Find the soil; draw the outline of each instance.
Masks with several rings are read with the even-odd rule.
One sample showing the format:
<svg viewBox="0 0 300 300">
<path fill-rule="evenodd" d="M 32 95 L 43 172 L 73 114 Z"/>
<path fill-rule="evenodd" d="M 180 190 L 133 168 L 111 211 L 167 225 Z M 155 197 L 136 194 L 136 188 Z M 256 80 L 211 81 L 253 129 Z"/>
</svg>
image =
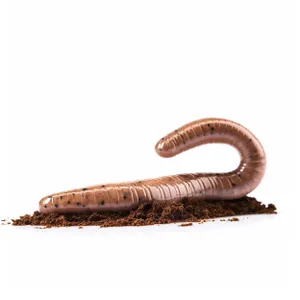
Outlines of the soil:
<svg viewBox="0 0 300 300">
<path fill-rule="evenodd" d="M 178 225 L 181 227 L 191 226 L 194 224 L 190 222 L 191 223 L 185 223 Z"/>
<path fill-rule="evenodd" d="M 141 226 L 157 224 L 163 224 L 181 222 L 190 222 L 181 226 L 191 226 L 193 222 L 203 223 L 210 219 L 242 215 L 257 214 L 276 214 L 276 208 L 274 204 L 265 205 L 251 197 L 245 197 L 235 200 L 221 200 L 205 201 L 189 200 L 185 199 L 180 202 L 164 202 L 156 201 L 143 203 L 137 209 L 127 212 L 100 212 L 76 214 L 59 214 L 55 213 L 47 214 L 43 214 L 36 210 L 32 215 L 27 214 L 16 219 L 12 219 L 13 225 L 18 226 L 29 225 L 51 227 L 56 227 L 79 226 L 80 228 L 84 226 L 98 226 L 102 227 L 125 226 Z M 240 221 L 235 217 L 227 220 L 230 221 Z"/>
</svg>

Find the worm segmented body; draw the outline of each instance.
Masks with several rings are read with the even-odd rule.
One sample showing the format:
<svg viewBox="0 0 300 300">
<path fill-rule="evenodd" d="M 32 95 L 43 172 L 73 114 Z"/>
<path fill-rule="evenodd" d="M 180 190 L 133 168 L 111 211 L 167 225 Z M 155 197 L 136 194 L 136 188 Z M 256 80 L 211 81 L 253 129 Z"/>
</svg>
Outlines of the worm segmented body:
<svg viewBox="0 0 300 300">
<path fill-rule="evenodd" d="M 264 175 L 266 163 L 265 153 L 258 139 L 248 130 L 239 124 L 229 120 L 214 118 L 208 118 L 192 122 L 181 127 L 159 140 L 155 148 L 158 154 L 163 157 L 171 157 L 191 148 L 209 143 L 224 143 L 234 146 L 239 152 L 242 160 L 236 170 L 226 173 L 204 173 L 184 174 L 132 182 L 113 184 L 100 185 L 58 193 L 42 198 L 39 204 L 41 212 L 45 213 L 56 212 L 60 213 L 92 211 L 114 211 L 129 210 L 138 206 L 141 202 L 154 200 L 171 201 L 178 201 L 184 198 L 204 200 L 224 200 L 237 199 L 246 195 L 257 187 Z"/>
</svg>

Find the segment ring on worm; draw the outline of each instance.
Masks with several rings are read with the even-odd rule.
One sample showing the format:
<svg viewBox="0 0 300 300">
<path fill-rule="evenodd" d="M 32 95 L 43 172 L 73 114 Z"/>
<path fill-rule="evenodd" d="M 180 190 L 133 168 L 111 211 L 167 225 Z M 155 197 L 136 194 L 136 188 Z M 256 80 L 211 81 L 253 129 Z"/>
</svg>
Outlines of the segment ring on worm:
<svg viewBox="0 0 300 300">
<path fill-rule="evenodd" d="M 264 175 L 266 166 L 266 158 L 264 150 L 260 142 L 248 129 L 237 123 L 229 120 L 217 118 L 206 118 L 189 123 L 172 132 L 159 140 L 155 147 L 156 152 L 162 157 L 172 157 L 186 150 L 209 143 L 223 143 L 231 145 L 237 149 L 241 158 L 240 164 L 235 170 L 225 173 L 205 173 L 183 174 L 151 179 L 122 183 L 100 185 L 53 194 L 42 198 L 39 203 L 39 208 L 42 213 L 71 213 L 103 211 L 118 211 L 135 209 L 142 202 L 155 200 L 162 201 L 179 201 L 185 198 L 203 200 L 224 200 L 237 199 L 245 196 L 257 187 Z"/>
</svg>

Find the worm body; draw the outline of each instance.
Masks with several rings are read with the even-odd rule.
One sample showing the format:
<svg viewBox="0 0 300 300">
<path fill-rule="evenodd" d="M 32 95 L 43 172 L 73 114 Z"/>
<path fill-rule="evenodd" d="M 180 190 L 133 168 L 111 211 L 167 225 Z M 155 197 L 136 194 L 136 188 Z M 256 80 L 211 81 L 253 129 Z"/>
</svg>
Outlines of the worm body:
<svg viewBox="0 0 300 300">
<path fill-rule="evenodd" d="M 179 128 L 158 141 L 155 147 L 157 153 L 163 157 L 171 157 L 191 148 L 210 143 L 226 143 L 236 148 L 240 154 L 241 160 L 237 169 L 226 173 L 203 173 L 183 174 L 139 181 L 100 185 L 57 193 L 42 198 L 39 203 L 40 211 L 44 213 L 56 212 L 61 213 L 73 213 L 89 211 L 114 211 L 129 210 L 138 206 L 141 202 L 157 200 L 166 201 L 178 201 L 184 198 L 203 200 L 224 200 L 237 199 L 246 195 L 257 187 L 264 175 L 266 164 L 266 156 L 261 144 L 255 136 L 247 129 L 241 125 L 230 120 L 215 118 L 208 118 L 194 121 Z"/>
</svg>

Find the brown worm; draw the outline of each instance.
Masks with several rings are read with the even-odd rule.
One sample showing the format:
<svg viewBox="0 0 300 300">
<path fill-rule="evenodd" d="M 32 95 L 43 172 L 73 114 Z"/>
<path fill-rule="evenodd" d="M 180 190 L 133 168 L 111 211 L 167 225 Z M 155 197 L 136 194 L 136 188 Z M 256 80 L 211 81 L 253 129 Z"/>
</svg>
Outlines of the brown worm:
<svg viewBox="0 0 300 300">
<path fill-rule="evenodd" d="M 179 128 L 158 141 L 155 148 L 157 153 L 163 157 L 171 157 L 191 148 L 208 143 L 225 143 L 233 146 L 239 151 L 241 159 L 239 166 L 233 171 L 226 173 L 205 173 L 183 174 L 139 181 L 100 185 L 57 193 L 42 198 L 39 203 L 40 211 L 44 213 L 56 212 L 61 213 L 74 213 L 88 211 L 114 211 L 129 210 L 138 206 L 141 202 L 154 200 L 167 201 L 178 201 L 185 198 L 203 200 L 224 200 L 237 199 L 246 195 L 257 187 L 264 175 L 266 164 L 266 156 L 261 144 L 251 132 L 241 125 L 230 120 L 215 118 L 208 118 L 192 122 Z"/>
</svg>

